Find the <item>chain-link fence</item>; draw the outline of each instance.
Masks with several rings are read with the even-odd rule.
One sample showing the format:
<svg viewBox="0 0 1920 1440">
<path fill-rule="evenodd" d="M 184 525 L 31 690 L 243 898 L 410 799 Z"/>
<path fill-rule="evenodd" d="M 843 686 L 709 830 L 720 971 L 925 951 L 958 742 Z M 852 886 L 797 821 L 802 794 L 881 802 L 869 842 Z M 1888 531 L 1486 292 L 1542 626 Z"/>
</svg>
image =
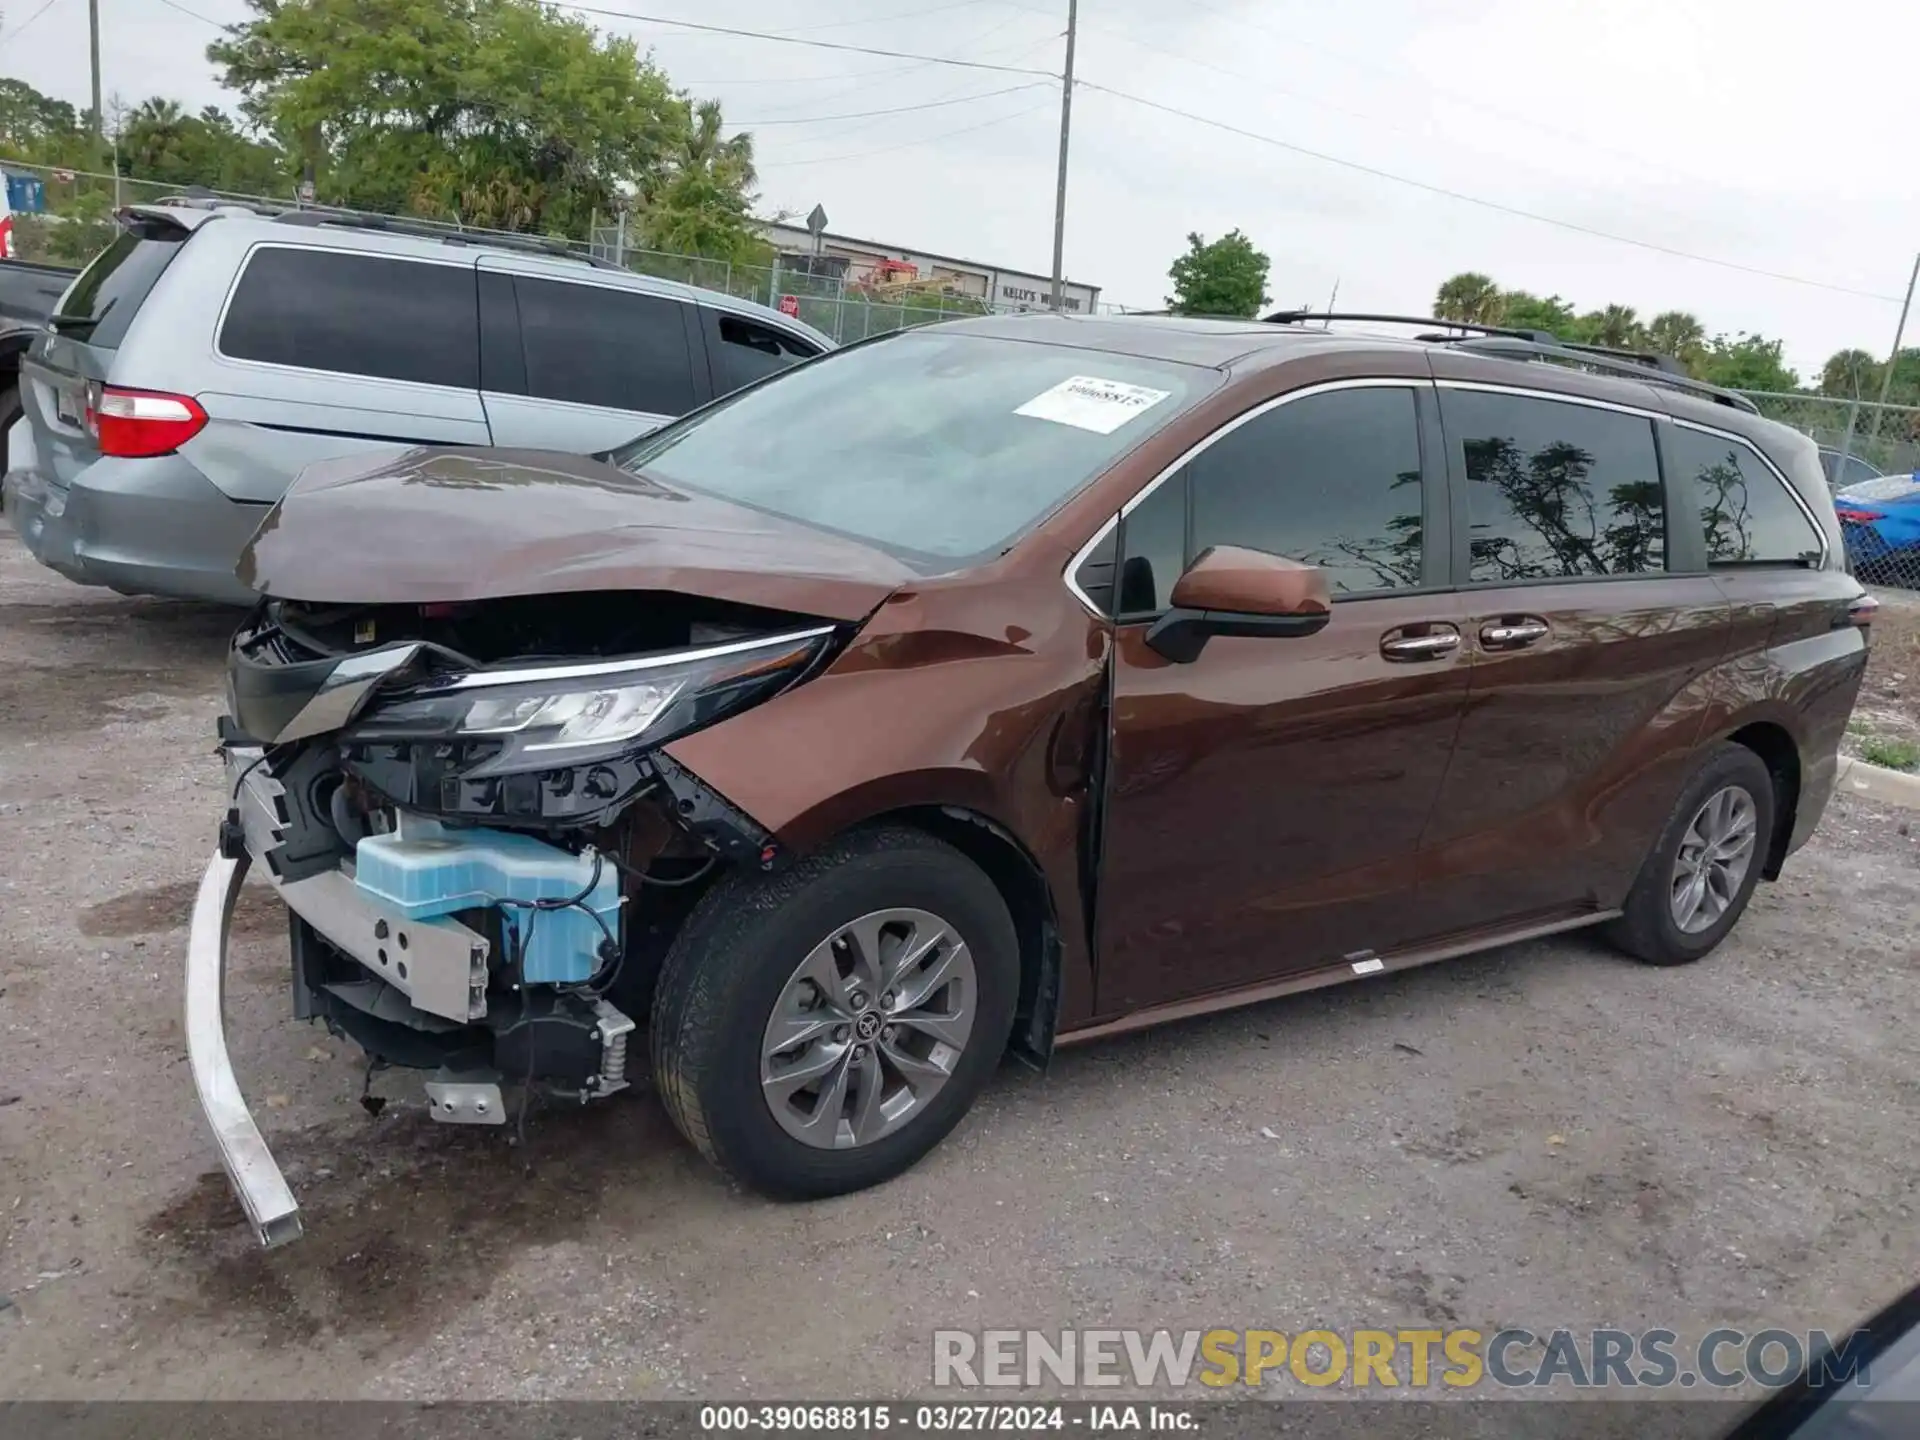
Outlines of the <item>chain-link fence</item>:
<svg viewBox="0 0 1920 1440">
<path fill-rule="evenodd" d="M 1803 394 L 1744 392 L 1766 417 L 1791 425 L 1819 443 L 1853 572 L 1867 583 L 1920 591 L 1920 408 Z"/>
<path fill-rule="evenodd" d="M 914 282 L 893 285 L 861 282 L 849 277 L 843 264 L 824 257 L 792 257 L 761 266 L 656 251 L 630 244 L 624 226 L 605 224 L 595 228 L 591 250 L 596 256 L 637 272 L 725 293 L 793 314 L 843 344 L 874 335 L 951 318 L 990 313 L 992 307 L 982 298 L 956 293 L 943 282 Z"/>
</svg>

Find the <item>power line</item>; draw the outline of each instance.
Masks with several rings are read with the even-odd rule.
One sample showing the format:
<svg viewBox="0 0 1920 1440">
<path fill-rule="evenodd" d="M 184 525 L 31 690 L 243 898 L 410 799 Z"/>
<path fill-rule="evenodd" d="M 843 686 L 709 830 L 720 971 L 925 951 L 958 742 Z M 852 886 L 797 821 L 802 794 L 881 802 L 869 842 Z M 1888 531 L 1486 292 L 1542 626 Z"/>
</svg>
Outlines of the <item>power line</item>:
<svg viewBox="0 0 1920 1440">
<path fill-rule="evenodd" d="M 41 7 L 25 20 L 8 32 L 12 36 L 17 36 L 30 26 L 56 4 L 58 4 L 60 0 L 45 0 Z"/>
<path fill-rule="evenodd" d="M 1459 105 L 1554 138 L 1587 147 L 1643 167 L 1659 169 L 1698 183 L 1703 178 L 1697 173 L 1676 168 L 1655 157 L 1639 155 L 1592 137 L 1552 126 L 1534 114 L 1493 104 L 1481 96 L 1435 84 L 1424 76 L 1354 56 L 1303 37 L 1286 32 L 1251 16 L 1224 10 L 1204 0 L 1190 0 L 1194 7 L 1227 21 L 1254 28 L 1285 43 L 1310 50 L 1363 71 L 1369 71 L 1400 83 L 1413 79 L 1438 96 Z M 1005 5 L 1013 0 L 998 0 Z"/>
<path fill-rule="evenodd" d="M 1894 303 L 1898 297 L 1825 282 L 1683 250 L 1655 242 L 1622 235 L 1423 181 L 1317 150 L 1083 79 L 1076 84 L 1138 105 L 1330 164 L 1467 204 L 1600 239 L 1678 258 L 1826 291 Z"/>
<path fill-rule="evenodd" d="M 161 3 L 179 12 L 204 23 L 224 30 L 228 28 L 227 23 L 214 20 L 186 7 L 175 0 L 161 0 Z"/>
<path fill-rule="evenodd" d="M 1044 82 L 1034 81 L 993 91 L 890 108 L 833 115 L 749 121 L 728 121 L 727 125 L 740 129 L 763 128 L 770 125 L 806 124 L 887 116 L 950 106 L 1037 88 Z"/>
<path fill-rule="evenodd" d="M 1048 101 L 1038 106 L 1032 107 L 977 124 L 913 140 L 861 152 L 788 161 L 758 162 L 758 168 L 765 170 L 864 159 L 901 150 L 929 145 L 1052 109 L 1052 102 Z"/>
<path fill-rule="evenodd" d="M 770 114 L 770 120 L 804 115 L 810 110 L 853 97 L 867 98 L 873 87 L 869 79 L 870 74 L 907 74 L 935 68 L 921 63 L 842 77 L 856 79 L 859 83 L 815 96 L 807 102 L 786 106 Z M 1023 54 L 1053 40 L 1058 36 L 1048 36 L 1043 39 L 1025 38 L 976 51 L 969 58 L 1009 58 Z M 985 39 L 1014 22 L 1008 21 L 988 28 L 974 39 Z M 959 94 L 964 86 L 929 98 L 943 100 Z M 697 82 L 681 82 L 683 88 L 691 88 Z M 712 86 L 720 82 L 698 82 Z"/>
<path fill-rule="evenodd" d="M 1054 78 L 1052 72 L 1025 67 L 1018 67 L 835 42 L 803 39 L 794 36 L 673 19 L 556 0 L 562 8 L 593 15 L 721 35 L 939 65 L 1048 78 Z"/>
</svg>

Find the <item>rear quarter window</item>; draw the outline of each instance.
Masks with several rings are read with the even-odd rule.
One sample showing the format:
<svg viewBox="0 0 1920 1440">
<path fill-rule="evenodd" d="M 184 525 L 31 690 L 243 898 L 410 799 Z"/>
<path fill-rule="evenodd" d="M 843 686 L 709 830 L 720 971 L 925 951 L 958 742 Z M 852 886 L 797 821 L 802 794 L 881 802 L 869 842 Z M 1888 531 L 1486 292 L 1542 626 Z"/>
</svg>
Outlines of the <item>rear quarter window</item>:
<svg viewBox="0 0 1920 1440">
<path fill-rule="evenodd" d="M 151 226 L 136 224 L 124 230 L 93 259 L 62 297 L 51 320 L 56 333 L 99 346 L 117 347 L 144 300 L 179 251 L 190 233 L 175 226 Z"/>
<path fill-rule="evenodd" d="M 1666 460 L 1682 501 L 1698 515 L 1705 539 L 1709 564 L 1803 564 L 1820 560 L 1823 540 L 1782 479 L 1742 441 L 1675 425 L 1666 440 Z"/>
<path fill-rule="evenodd" d="M 219 351 L 233 358 L 364 377 L 478 389 L 479 344 L 475 270 L 471 264 L 447 264 L 376 255 L 265 245 L 252 252 L 234 292 L 219 334 Z"/>
</svg>

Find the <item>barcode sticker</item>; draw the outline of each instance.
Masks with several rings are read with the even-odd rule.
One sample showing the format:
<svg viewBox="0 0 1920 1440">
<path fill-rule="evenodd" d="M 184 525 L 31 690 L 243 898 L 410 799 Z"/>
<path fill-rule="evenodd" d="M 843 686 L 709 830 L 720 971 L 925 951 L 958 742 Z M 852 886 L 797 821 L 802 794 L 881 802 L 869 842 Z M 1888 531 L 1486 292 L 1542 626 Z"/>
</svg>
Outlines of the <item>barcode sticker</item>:
<svg viewBox="0 0 1920 1440">
<path fill-rule="evenodd" d="M 1073 376 L 1016 408 L 1014 414 L 1043 419 L 1101 434 L 1110 434 L 1131 419 L 1165 400 L 1171 392 L 1097 377 Z"/>
</svg>

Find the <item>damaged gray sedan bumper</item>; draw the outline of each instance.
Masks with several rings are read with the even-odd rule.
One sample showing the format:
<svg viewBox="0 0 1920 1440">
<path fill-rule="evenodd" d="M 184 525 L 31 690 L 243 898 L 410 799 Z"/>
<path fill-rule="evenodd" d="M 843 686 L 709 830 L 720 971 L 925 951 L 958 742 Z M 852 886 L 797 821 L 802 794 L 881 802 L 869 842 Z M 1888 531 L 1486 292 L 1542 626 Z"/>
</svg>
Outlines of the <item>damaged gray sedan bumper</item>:
<svg viewBox="0 0 1920 1440">
<path fill-rule="evenodd" d="M 299 1208 L 240 1091 L 229 1057 L 224 1028 L 223 1000 L 228 935 L 234 905 L 249 864 L 248 856 L 232 859 L 215 852 L 203 873 L 191 919 L 186 969 L 186 1032 L 190 1063 L 200 1106 L 212 1131 L 226 1172 L 262 1244 L 271 1247 L 297 1239 L 303 1231 Z"/>
</svg>

